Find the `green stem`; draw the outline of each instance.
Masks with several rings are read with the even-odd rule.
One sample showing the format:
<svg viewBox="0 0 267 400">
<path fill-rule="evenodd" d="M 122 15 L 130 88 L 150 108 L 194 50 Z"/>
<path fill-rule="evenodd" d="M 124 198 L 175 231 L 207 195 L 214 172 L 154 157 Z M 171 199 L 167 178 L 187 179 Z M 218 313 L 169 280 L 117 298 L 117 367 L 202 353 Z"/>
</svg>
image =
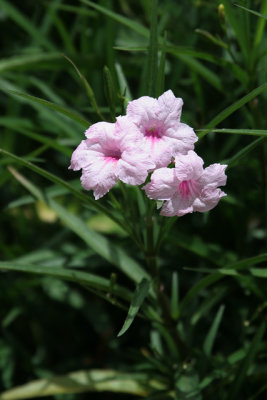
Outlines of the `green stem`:
<svg viewBox="0 0 267 400">
<path fill-rule="evenodd" d="M 168 301 L 161 287 L 161 282 L 159 270 L 157 263 L 157 250 L 154 244 L 154 230 L 153 215 L 154 203 L 150 201 L 148 204 L 148 210 L 146 220 L 146 250 L 145 255 L 147 264 L 152 277 L 153 276 L 154 288 L 162 314 L 163 322 L 165 327 L 169 332 L 177 347 L 179 353 L 184 360 L 188 355 L 189 352 L 186 346 L 180 337 L 176 327 L 176 322 L 173 318 L 171 312 Z"/>
<path fill-rule="evenodd" d="M 125 190 L 125 185 L 119 179 L 119 184 L 124 198 L 125 208 L 123 210 L 121 206 L 120 209 L 122 213 L 123 217 L 123 218 L 127 227 L 127 230 L 130 235 L 134 240 L 137 245 L 144 251 L 144 247 L 143 243 L 141 239 L 140 233 L 135 223 L 136 219 L 135 215 L 133 213 L 133 209 L 131 201 L 130 196 L 129 197 L 126 188 Z M 131 221 L 128 219 L 126 211 L 126 207 L 129 209 Z"/>
</svg>

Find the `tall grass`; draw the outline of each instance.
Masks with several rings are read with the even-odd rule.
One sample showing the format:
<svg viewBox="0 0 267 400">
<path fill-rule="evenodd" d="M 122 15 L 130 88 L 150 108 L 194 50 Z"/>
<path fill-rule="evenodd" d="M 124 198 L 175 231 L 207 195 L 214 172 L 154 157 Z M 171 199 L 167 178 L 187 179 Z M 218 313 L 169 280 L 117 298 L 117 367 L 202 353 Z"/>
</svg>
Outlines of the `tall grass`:
<svg viewBox="0 0 267 400">
<path fill-rule="evenodd" d="M 267 149 L 266 145 L 267 49 L 265 30 L 267 1 L 239 1 L 235 6 L 228 0 L 219 2 L 166 0 L 160 1 L 68 1 L 26 2 L 0 0 L 0 12 L 3 37 L 0 65 L 1 138 L 0 161 L 1 213 L 0 250 L 1 258 L 0 303 L 1 317 L 0 364 L 1 400 L 60 395 L 67 399 L 88 398 L 88 391 L 95 399 L 142 397 L 149 399 L 263 399 L 267 388 L 266 331 L 266 296 Z M 157 96 L 169 88 L 184 101 L 182 119 L 195 129 L 199 137 L 197 150 L 207 163 L 228 163 L 226 196 L 212 212 L 191 214 L 177 219 L 155 218 L 161 289 L 167 299 L 168 321 L 156 297 L 140 246 L 145 234 L 145 203 L 136 188 L 129 188 L 125 199 L 119 186 L 103 199 L 95 201 L 91 193 L 82 191 L 77 174 L 68 170 L 71 154 L 84 136 L 84 130 L 91 124 L 101 120 L 114 121 L 116 115 L 124 114 L 128 101 L 144 95 Z M 129 214 L 123 204 L 133 204 L 134 215 Z"/>
</svg>

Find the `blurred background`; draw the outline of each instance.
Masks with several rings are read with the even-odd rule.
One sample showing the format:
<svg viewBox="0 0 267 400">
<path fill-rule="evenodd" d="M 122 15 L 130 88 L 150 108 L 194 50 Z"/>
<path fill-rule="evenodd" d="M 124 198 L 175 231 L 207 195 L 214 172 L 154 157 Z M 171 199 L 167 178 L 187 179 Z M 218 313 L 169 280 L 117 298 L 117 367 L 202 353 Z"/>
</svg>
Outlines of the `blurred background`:
<svg viewBox="0 0 267 400">
<path fill-rule="evenodd" d="M 109 67 L 115 94 L 114 99 L 116 116 L 124 112 L 124 98 L 133 99 L 146 94 L 146 63 L 151 7 L 150 1 L 105 0 L 92 2 L 68 1 L 0 0 L 1 45 L 0 50 L 0 147 L 28 160 L 80 188 L 79 175 L 68 169 L 72 152 L 84 137 L 84 128 L 73 119 L 26 97 L 19 96 L 9 91 L 17 91 L 49 101 L 76 113 L 92 123 L 101 119 L 92 102 L 93 91 L 101 115 L 111 121 L 103 66 Z M 32 380 L 83 369 L 110 368 L 128 371 L 151 367 L 147 355 L 151 351 L 150 324 L 137 318 L 132 328 L 121 338 L 116 337 L 127 312 L 115 307 L 81 286 L 51 277 L 1 271 L 0 288 L 0 386 L 2 391 Z M 255 35 L 259 30 L 259 18 L 237 7 L 228 16 L 225 8 L 217 1 L 160 0 L 158 8 L 158 33 L 162 38 L 166 32 L 168 43 L 165 66 L 165 87 L 184 100 L 182 120 L 197 130 L 203 128 L 224 109 L 266 82 L 267 37 L 263 34 L 255 45 Z M 173 273 L 179 271 L 180 298 L 205 274 L 183 268 L 211 268 L 263 253 L 266 249 L 266 143 L 251 136 L 211 133 L 199 140 L 196 149 L 207 165 L 217 162 L 230 162 L 226 191 L 228 195 L 211 213 L 187 215 L 176 222 L 162 248 L 160 260 L 163 283 L 168 294 Z M 32 196 L 21 183 L 21 175 L 59 201 L 71 212 L 81 216 L 89 227 L 106 235 L 142 263 L 142 255 L 120 228 L 105 216 L 81 205 L 79 201 L 36 173 L 13 163 L 9 158 L 0 157 L 1 212 L 0 217 L 0 257 L 2 261 L 16 261 L 46 266 L 79 268 L 109 278 L 115 268 L 93 252 L 76 234 L 58 220 L 57 215 L 43 203 Z M 226 357 L 241 349 L 246 349 L 264 316 L 266 304 L 266 281 L 245 273 L 240 278 L 228 277 L 202 291 L 200 296 L 189 303 L 181 322 L 186 328 L 184 335 L 190 345 L 199 350 L 220 304 L 225 306 L 224 315 L 216 341 L 215 356 L 209 368 L 232 368 Z M 221 128 L 244 129 L 266 129 L 266 101 L 267 91 L 263 91 L 217 126 Z M 264 383 L 267 371 L 267 345 L 262 341 L 262 353 L 239 399 L 249 399 Z M 259 11 L 264 1 L 238 1 L 240 5 Z M 129 395 L 91 394 L 93 399 L 127 399 Z M 133 290 L 134 285 L 121 273 L 117 273 L 118 282 Z M 227 398 L 227 375 L 217 398 Z M 91 98 L 73 63 L 91 86 Z M 88 394 L 64 394 L 64 399 L 88 398 Z M 215 386 L 204 398 L 214 400 Z M 172 363 L 171 355 L 165 350 L 166 363 Z M 119 188 L 113 190 L 119 196 Z"/>
</svg>

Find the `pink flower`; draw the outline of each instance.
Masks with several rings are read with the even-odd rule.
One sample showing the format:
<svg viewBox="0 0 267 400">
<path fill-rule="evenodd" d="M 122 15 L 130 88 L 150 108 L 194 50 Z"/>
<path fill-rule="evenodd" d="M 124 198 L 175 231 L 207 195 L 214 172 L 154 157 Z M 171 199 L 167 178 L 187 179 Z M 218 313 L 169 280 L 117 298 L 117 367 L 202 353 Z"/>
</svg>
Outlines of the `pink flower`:
<svg viewBox="0 0 267 400">
<path fill-rule="evenodd" d="M 175 157 L 175 168 L 161 168 L 153 172 L 150 183 L 146 184 L 143 188 L 150 199 L 161 200 L 165 200 L 162 207 L 161 215 L 168 216 L 172 216 L 176 215 L 181 216 L 194 211 L 204 212 L 210 210 L 216 206 L 221 198 L 227 194 L 222 191 L 218 187 L 226 184 L 226 176 L 224 171 L 227 165 L 213 164 L 203 170 L 203 160 L 193 151 L 189 151 L 187 155 L 183 155 Z"/>
<path fill-rule="evenodd" d="M 165 167 L 171 162 L 171 157 L 180 154 L 185 154 L 194 148 L 194 143 L 198 140 L 192 128 L 187 125 L 180 122 L 181 113 L 183 102 L 182 98 L 176 98 L 170 89 L 157 99 L 145 96 L 133 101 L 129 102 L 127 109 L 127 115 L 136 125 L 143 136 L 144 140 L 144 148 L 146 152 L 152 156 L 152 160 L 156 163 L 156 168 Z"/>
<path fill-rule="evenodd" d="M 143 149 L 142 140 L 142 136 L 134 124 L 125 117 L 118 117 L 115 124 L 104 122 L 100 122 L 93 125 L 85 132 L 87 139 L 82 141 L 72 155 L 70 168 L 76 171 L 82 169 L 81 183 L 85 190 L 94 190 L 94 196 L 96 200 L 104 196 L 116 183 L 119 179 L 124 182 L 131 185 L 140 185 L 147 179 L 148 171 L 155 168 L 154 164 Z"/>
</svg>

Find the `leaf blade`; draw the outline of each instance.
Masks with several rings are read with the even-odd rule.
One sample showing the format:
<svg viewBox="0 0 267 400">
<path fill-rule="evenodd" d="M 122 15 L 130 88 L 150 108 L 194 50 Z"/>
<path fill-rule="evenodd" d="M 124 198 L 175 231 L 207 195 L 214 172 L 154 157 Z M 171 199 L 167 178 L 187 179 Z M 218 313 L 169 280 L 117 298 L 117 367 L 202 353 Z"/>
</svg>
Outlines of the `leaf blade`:
<svg viewBox="0 0 267 400">
<path fill-rule="evenodd" d="M 7 92 L 23 98 L 40 104 L 49 108 L 66 116 L 77 122 L 84 127 L 87 128 L 92 124 L 77 113 L 70 110 L 65 107 L 37 97 L 12 90 L 8 90 Z"/>
<path fill-rule="evenodd" d="M 137 286 L 132 299 L 126 319 L 122 327 L 117 336 L 118 337 L 122 336 L 130 327 L 134 320 L 149 291 L 150 285 L 150 281 L 146 279 L 142 279 L 142 280 Z"/>
</svg>

